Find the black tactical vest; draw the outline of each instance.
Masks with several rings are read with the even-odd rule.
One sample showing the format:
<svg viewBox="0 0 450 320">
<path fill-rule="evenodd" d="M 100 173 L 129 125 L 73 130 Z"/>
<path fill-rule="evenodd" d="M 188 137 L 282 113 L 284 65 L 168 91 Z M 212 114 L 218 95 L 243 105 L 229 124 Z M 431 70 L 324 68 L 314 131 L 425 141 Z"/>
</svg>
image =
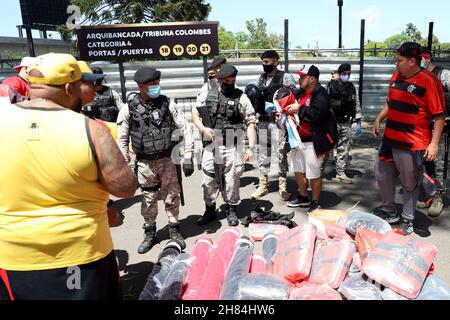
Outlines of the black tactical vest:
<svg viewBox="0 0 450 320">
<path fill-rule="evenodd" d="M 449 111 L 450 105 L 450 94 L 449 89 L 442 84 L 443 89 L 444 93 L 444 98 L 446 106 L 446 110 L 447 116 L 450 116 L 450 109 Z M 445 69 L 441 67 L 436 67 L 431 71 L 434 73 L 441 83 L 442 83 L 441 79 L 442 71 Z"/>
<path fill-rule="evenodd" d="M 261 87 L 263 87 L 263 94 L 265 98 L 265 101 L 270 102 L 272 103 L 275 92 L 282 87 L 283 87 L 283 81 L 285 72 L 283 71 L 278 70 L 277 72 L 272 79 L 269 85 L 265 87 L 265 85 L 267 78 L 267 74 L 265 73 L 261 74 L 259 79 L 258 82 Z M 254 110 L 261 115 L 265 115 L 267 114 L 264 108 L 261 108 L 261 110 Z"/>
<path fill-rule="evenodd" d="M 118 116 L 119 110 L 114 99 L 113 93 L 111 88 L 107 87 L 107 89 L 101 93 L 96 93 L 94 100 L 91 105 L 91 109 L 90 111 L 93 117 L 109 122 L 116 122 Z"/>
<path fill-rule="evenodd" d="M 239 111 L 240 101 L 239 103 L 240 98 L 243 93 L 241 90 L 237 89 L 227 97 L 218 89 L 208 91 L 207 97 L 205 103 L 208 108 L 210 118 L 213 130 L 214 129 L 222 132 L 224 139 L 226 135 L 233 134 L 235 130 L 244 130 L 244 121 Z"/>
<path fill-rule="evenodd" d="M 336 121 L 340 123 L 346 122 L 352 118 L 356 117 L 356 89 L 352 82 L 348 82 L 343 84 L 336 80 L 331 80 L 329 84 L 329 92 L 331 107 L 335 115 Z"/>
<path fill-rule="evenodd" d="M 176 127 L 169 110 L 170 101 L 166 96 L 162 95 L 155 99 L 145 102 L 140 99 L 139 94 L 136 94 L 133 99 L 129 101 L 130 121 L 130 132 L 132 147 L 138 158 L 140 155 L 149 156 L 159 154 L 172 149 L 174 144 L 171 140 L 172 134 Z"/>
</svg>

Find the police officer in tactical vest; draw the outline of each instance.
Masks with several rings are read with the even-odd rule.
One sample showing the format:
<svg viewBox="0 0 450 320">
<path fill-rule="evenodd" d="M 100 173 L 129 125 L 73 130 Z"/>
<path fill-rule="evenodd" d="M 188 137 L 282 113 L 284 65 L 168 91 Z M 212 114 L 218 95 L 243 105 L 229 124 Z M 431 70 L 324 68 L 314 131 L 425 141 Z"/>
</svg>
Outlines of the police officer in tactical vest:
<svg viewBox="0 0 450 320">
<path fill-rule="evenodd" d="M 208 75 L 208 81 L 204 83 L 198 95 L 197 96 L 197 102 L 201 104 L 204 103 L 205 100 L 209 90 L 217 89 L 220 85 L 218 80 L 217 78 L 217 74 L 221 67 L 225 64 L 227 60 L 225 58 L 221 57 L 216 57 L 208 67 L 207 69 Z"/>
<path fill-rule="evenodd" d="M 337 80 L 331 80 L 327 86 L 327 90 L 330 97 L 332 111 L 337 122 L 338 136 L 338 140 L 336 148 L 337 153 L 336 160 L 336 178 L 343 183 L 352 184 L 352 179 L 346 175 L 345 171 L 348 163 L 349 154 L 352 142 L 352 124 L 354 120 L 356 121 L 355 136 L 362 133 L 361 120 L 362 116 L 360 103 L 356 89 L 353 83 L 349 81 L 351 73 L 351 65 L 347 63 L 339 65 L 338 71 L 339 77 Z"/>
<path fill-rule="evenodd" d="M 444 178 L 444 172 L 449 168 L 445 164 L 448 160 L 448 151 L 450 140 L 449 141 L 450 118 L 450 70 L 434 65 L 431 51 L 426 47 L 422 47 L 422 56 L 421 67 L 426 69 L 434 73 L 442 85 L 446 107 L 447 118 L 446 119 L 446 125 L 444 129 L 443 135 L 440 141 L 438 155 L 435 161 L 430 164 L 430 171 L 434 171 L 434 174 L 436 182 L 436 193 L 431 199 L 424 199 L 429 201 L 418 203 L 417 207 L 423 209 L 429 207 L 428 212 L 428 216 L 436 217 L 441 214 L 443 207 L 443 200 L 446 190 L 446 182 Z M 427 194 L 426 198 L 429 198 Z"/>
<path fill-rule="evenodd" d="M 198 103 L 192 114 L 193 122 L 203 136 L 204 146 L 202 159 L 204 200 L 206 208 L 205 213 L 198 219 L 197 224 L 202 226 L 216 219 L 216 199 L 221 191 L 226 206 L 226 213 L 228 224 L 236 227 L 239 223 L 236 213 L 236 209 L 240 202 L 239 189 L 241 176 L 244 171 L 244 162 L 252 159 L 256 141 L 256 120 L 254 108 L 246 95 L 239 89 L 235 88 L 237 69 L 229 64 L 225 64 L 219 71 L 217 77 L 221 86 L 208 91 L 205 103 Z M 248 136 L 249 148 L 245 150 L 244 141 L 245 132 Z"/>
<path fill-rule="evenodd" d="M 253 107 L 259 115 L 258 120 L 258 140 L 259 150 L 258 165 L 260 173 L 259 186 L 257 190 L 250 196 L 255 199 L 259 199 L 268 193 L 268 176 L 270 171 L 272 143 L 276 146 L 278 158 L 279 190 L 280 197 L 285 201 L 289 200 L 289 195 L 287 191 L 287 186 L 286 177 L 288 170 L 288 166 L 287 155 L 290 149 L 285 128 L 279 128 L 276 122 L 273 114 L 268 114 L 265 110 L 264 104 Z M 268 50 L 261 55 L 262 65 L 264 72 L 258 79 L 258 85 L 262 90 L 266 102 L 273 103 L 273 97 L 276 91 L 284 86 L 288 87 L 294 90 L 296 89 L 294 77 L 277 68 L 280 58 L 277 52 L 273 50 Z"/>
<path fill-rule="evenodd" d="M 139 185 L 141 186 L 143 197 L 141 211 L 145 221 L 143 228 L 145 230 L 143 242 L 138 246 L 138 253 L 144 253 L 148 251 L 157 243 L 156 234 L 156 219 L 158 211 L 157 200 L 164 200 L 166 212 L 168 216 L 170 237 L 185 247 L 183 238 L 179 231 L 179 221 L 178 223 L 181 189 L 180 172 L 175 165 L 182 160 L 173 151 L 176 145 L 172 135 L 184 136 L 184 151 L 183 170 L 186 177 L 190 176 L 193 172 L 192 155 L 194 147 L 194 142 L 191 125 L 186 122 L 183 113 L 180 113 L 175 103 L 166 96 L 160 94 L 160 80 L 161 72 L 152 67 L 143 67 L 136 71 L 134 78 L 139 88 L 139 93 L 130 96 L 129 104 L 120 111 L 118 119 L 118 145 L 127 162 L 130 164 L 129 147 L 129 141 L 131 136 L 132 151 L 136 154 L 136 161 Z"/>
<path fill-rule="evenodd" d="M 91 65 L 90 68 L 94 74 L 101 76 L 94 84 L 95 96 L 93 102 L 83 107 L 83 113 L 93 118 L 100 119 L 107 122 L 116 122 L 120 109 L 125 105 L 122 100 L 119 94 L 114 90 L 108 86 L 104 85 L 103 83 L 105 75 L 104 76 L 103 71 L 100 67 Z"/>
</svg>

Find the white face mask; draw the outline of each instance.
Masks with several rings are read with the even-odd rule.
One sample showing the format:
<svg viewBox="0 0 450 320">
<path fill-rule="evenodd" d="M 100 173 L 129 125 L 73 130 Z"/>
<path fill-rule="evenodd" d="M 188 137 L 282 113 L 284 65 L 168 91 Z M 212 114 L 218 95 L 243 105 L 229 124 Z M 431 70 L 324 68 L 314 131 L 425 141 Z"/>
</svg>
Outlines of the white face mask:
<svg viewBox="0 0 450 320">
<path fill-rule="evenodd" d="M 348 75 L 340 75 L 340 80 L 344 82 L 350 81 L 349 80 L 350 76 Z"/>
<path fill-rule="evenodd" d="M 427 69 L 428 65 L 428 64 L 425 59 L 422 59 L 421 62 L 421 67 L 425 69 Z"/>
</svg>

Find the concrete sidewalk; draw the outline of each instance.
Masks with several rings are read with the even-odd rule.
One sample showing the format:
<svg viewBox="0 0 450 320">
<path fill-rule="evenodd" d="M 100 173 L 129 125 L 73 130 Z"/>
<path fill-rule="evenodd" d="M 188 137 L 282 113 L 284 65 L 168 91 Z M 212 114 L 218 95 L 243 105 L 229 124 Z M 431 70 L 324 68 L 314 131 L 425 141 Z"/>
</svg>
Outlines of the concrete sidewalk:
<svg viewBox="0 0 450 320">
<path fill-rule="evenodd" d="M 159 244 L 153 247 L 148 253 L 141 255 L 137 253 L 137 247 L 143 239 L 143 219 L 140 213 L 141 198 L 139 191 L 134 198 L 117 200 L 116 206 L 124 212 L 122 225 L 111 229 L 123 282 L 124 299 L 137 299 L 154 264 L 168 239 L 167 221 L 163 201 L 158 201 L 159 213 L 157 221 Z M 359 202 L 356 209 L 362 211 L 370 212 L 374 208 L 380 205 L 380 201 L 374 177 L 374 161 L 377 154 L 375 146 L 379 143 L 370 137 L 370 133 L 367 128 L 361 137 L 355 140 L 352 164 L 348 174 L 353 180 L 353 184 L 343 184 L 334 179 L 335 172 L 333 168 L 327 167 L 324 173 L 323 190 L 320 201 L 322 208 L 347 209 Z M 227 224 L 224 214 L 219 214 L 219 220 L 204 227 L 198 227 L 195 222 L 204 211 L 203 197 L 201 184 L 202 180 L 202 172 L 197 170 L 192 176 L 183 180 L 185 201 L 186 205 L 181 208 L 181 232 L 186 238 L 187 247 L 185 251 L 191 253 L 192 247 L 198 236 L 207 235 L 216 241 Z M 426 210 L 416 211 L 415 228 L 416 236 L 437 246 L 438 252 L 435 261 L 436 270 L 434 274 L 450 286 L 450 256 L 448 232 L 450 231 L 449 207 L 449 199 L 446 197 L 444 211 L 439 218 L 429 218 L 426 214 Z M 269 189 L 270 193 L 260 200 L 251 200 L 250 195 L 255 191 L 259 173 L 254 162 L 254 166 L 246 164 L 246 170 L 241 179 L 241 189 L 240 193 L 242 201 L 238 209 L 238 217 L 241 218 L 249 214 L 251 209 L 258 204 L 266 209 L 270 209 L 284 214 L 294 211 L 296 214 L 294 219 L 298 224 L 307 222 L 306 208 L 292 209 L 287 207 L 285 202 L 281 200 L 278 194 L 278 180 L 276 176 L 270 177 Z M 295 195 L 297 187 L 292 172 L 288 176 L 288 191 Z M 397 190 L 396 203 L 402 203 L 399 185 Z M 239 225 L 244 234 L 248 235 L 248 228 Z M 257 242 L 255 246 L 255 252 L 261 252 L 261 247 Z M 223 203 L 221 197 L 218 198 L 218 209 Z M 272 164 L 272 170 L 276 169 Z"/>
</svg>

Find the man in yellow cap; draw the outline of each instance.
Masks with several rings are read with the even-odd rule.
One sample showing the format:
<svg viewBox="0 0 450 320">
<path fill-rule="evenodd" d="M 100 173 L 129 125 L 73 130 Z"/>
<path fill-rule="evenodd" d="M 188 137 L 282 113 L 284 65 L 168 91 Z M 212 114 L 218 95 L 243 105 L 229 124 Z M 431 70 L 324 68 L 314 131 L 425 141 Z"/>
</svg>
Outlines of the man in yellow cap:
<svg viewBox="0 0 450 320">
<path fill-rule="evenodd" d="M 119 275 L 106 213 L 109 193 L 119 197 L 131 197 L 136 189 L 136 178 L 124 160 L 114 140 L 106 128 L 79 113 L 82 105 L 82 82 L 89 78 L 82 73 L 77 62 L 71 55 L 50 53 L 39 57 L 36 65 L 29 68 L 30 94 L 31 100 L 14 105 L 10 104 L 0 108 L 0 148 L 9 152 L 8 157 L 0 158 L 0 299 L 120 299 Z"/>
</svg>

